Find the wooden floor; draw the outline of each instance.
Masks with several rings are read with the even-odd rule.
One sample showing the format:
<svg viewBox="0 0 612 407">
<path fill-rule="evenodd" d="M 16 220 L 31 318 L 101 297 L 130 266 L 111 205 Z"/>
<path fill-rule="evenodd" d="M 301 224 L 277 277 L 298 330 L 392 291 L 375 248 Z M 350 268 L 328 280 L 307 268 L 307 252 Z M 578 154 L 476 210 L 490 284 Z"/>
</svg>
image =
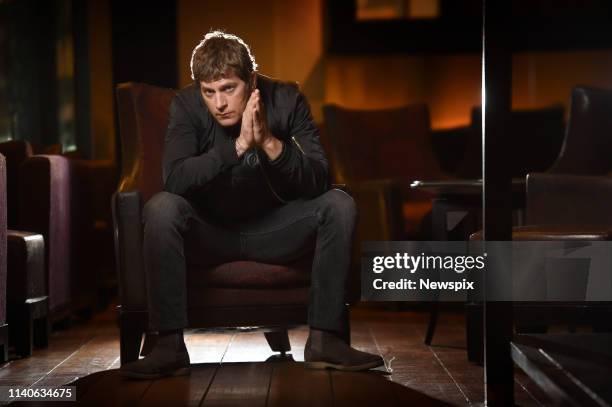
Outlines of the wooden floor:
<svg viewBox="0 0 612 407">
<path fill-rule="evenodd" d="M 119 366 L 118 332 L 114 309 L 110 308 L 86 323 L 75 324 L 71 329 L 53 332 L 49 348 L 38 350 L 29 358 L 9 361 L 0 367 L 0 386 L 57 386 L 70 383 L 77 386 L 77 404 L 89 406 L 124 405 L 247 405 L 251 406 L 320 405 L 413 405 L 417 406 L 452 405 L 472 405 L 483 401 L 483 368 L 466 361 L 463 313 L 442 312 L 433 347 L 422 344 L 428 314 L 412 311 L 393 312 L 381 309 L 361 308 L 353 309 L 351 316 L 353 345 L 360 349 L 381 354 L 385 360 L 385 367 L 369 373 L 347 373 L 311 370 L 303 368 L 303 348 L 307 334 L 307 327 L 289 331 L 293 349 L 289 361 L 274 358 L 261 332 L 256 330 L 228 331 L 187 331 L 186 340 L 193 367 L 191 376 L 151 381 L 135 381 L 120 378 L 116 370 Z M 515 401 L 520 406 L 547 405 L 547 400 L 529 379 L 517 370 L 515 374 Z M 47 402 L 39 405 L 48 406 L 55 404 Z"/>
</svg>

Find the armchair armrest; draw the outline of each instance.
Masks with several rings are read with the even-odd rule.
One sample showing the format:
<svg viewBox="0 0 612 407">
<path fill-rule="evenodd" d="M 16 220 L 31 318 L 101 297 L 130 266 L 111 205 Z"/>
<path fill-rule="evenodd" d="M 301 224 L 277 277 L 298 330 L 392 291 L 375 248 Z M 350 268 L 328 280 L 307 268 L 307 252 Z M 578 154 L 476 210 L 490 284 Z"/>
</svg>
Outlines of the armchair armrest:
<svg viewBox="0 0 612 407">
<path fill-rule="evenodd" d="M 11 287 L 7 292 L 7 301 L 24 301 L 28 298 L 32 298 L 46 296 L 46 287 L 44 263 L 45 257 L 45 243 L 42 234 L 13 230 L 8 229 L 7 232 L 7 246 L 8 262 L 7 287 Z"/>
<path fill-rule="evenodd" d="M 612 201 L 612 178 L 603 176 L 583 176 L 560 174 L 548 174 L 536 173 L 527 175 L 527 201 L 526 224 L 533 225 L 577 226 L 585 227 L 590 226 L 612 226 L 612 212 L 610 208 Z"/>
<path fill-rule="evenodd" d="M 119 291 L 121 305 L 124 310 L 143 310 L 147 309 L 146 292 L 146 284 L 143 257 L 142 253 L 143 235 L 141 218 L 142 212 L 141 195 L 138 190 L 116 192 L 112 198 L 112 208 L 115 248 L 115 253 Z"/>
</svg>

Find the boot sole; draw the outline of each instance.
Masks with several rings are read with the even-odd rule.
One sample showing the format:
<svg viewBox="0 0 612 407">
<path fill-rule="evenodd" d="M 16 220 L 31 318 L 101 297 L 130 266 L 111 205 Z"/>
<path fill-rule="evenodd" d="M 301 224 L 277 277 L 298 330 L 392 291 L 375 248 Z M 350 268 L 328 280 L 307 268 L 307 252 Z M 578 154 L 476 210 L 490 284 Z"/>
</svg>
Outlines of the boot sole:
<svg viewBox="0 0 612 407">
<path fill-rule="evenodd" d="M 157 379 L 167 377 L 172 377 L 190 375 L 191 371 L 190 367 L 184 367 L 172 371 L 160 373 L 143 373 L 127 371 L 120 371 L 120 375 L 125 378 L 133 379 L 148 380 Z"/>
<path fill-rule="evenodd" d="M 349 366 L 320 361 L 314 362 L 304 362 L 305 367 L 311 369 L 320 369 L 318 370 L 327 369 L 333 369 L 341 371 L 360 371 L 367 370 L 378 367 L 384 365 L 384 361 L 379 361 L 362 364 L 361 365 Z"/>
</svg>

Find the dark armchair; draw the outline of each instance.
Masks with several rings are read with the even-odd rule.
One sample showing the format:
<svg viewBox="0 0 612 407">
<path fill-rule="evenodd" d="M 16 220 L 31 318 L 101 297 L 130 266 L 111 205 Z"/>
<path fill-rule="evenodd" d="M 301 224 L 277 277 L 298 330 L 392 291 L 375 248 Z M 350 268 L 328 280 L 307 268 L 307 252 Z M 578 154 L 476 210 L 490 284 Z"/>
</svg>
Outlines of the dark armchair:
<svg viewBox="0 0 612 407">
<path fill-rule="evenodd" d="M 162 166 L 161 162 L 170 104 L 176 91 L 143 84 L 125 83 L 117 86 L 117 97 L 120 129 L 122 165 L 119 185 L 112 201 L 116 259 L 120 297 L 120 330 L 121 364 L 138 359 L 142 337 L 148 330 L 147 300 L 142 250 L 143 235 L 141 217 L 144 203 L 162 188 Z M 188 264 L 187 275 L 188 321 L 191 328 L 257 326 L 265 327 L 266 338 L 272 349 L 284 353 L 290 349 L 287 327 L 306 324 L 312 256 L 308 256 L 293 264 L 280 266 L 244 261 L 228 263 L 204 270 Z M 148 347 L 146 339 L 144 348 Z"/>
<path fill-rule="evenodd" d="M 571 109 L 566 136 L 559 158 L 548 172 L 529 174 L 527 178 L 527 196 L 526 227 L 513 228 L 513 240 L 612 240 L 612 177 L 612 91 L 589 87 L 578 87 L 573 89 L 571 99 Z M 562 315 L 572 322 L 589 320 L 596 328 L 603 327 L 608 331 L 611 327 L 612 303 L 590 303 L 588 307 L 586 304 L 567 304 L 563 312 L 551 312 L 549 307 L 535 307 L 517 308 L 519 319 L 528 325 L 538 319 L 550 321 L 552 315 Z M 547 317 L 541 319 L 542 313 Z"/>
<path fill-rule="evenodd" d="M 510 115 L 509 132 L 512 142 L 509 152 L 513 158 L 510 164 L 510 172 L 512 177 L 521 178 L 532 172 L 538 172 L 547 171 L 559 156 L 561 147 L 564 137 L 564 107 L 561 103 L 546 107 L 527 110 L 513 110 Z M 478 106 L 471 109 L 471 122 L 468 129 L 464 156 L 462 161 L 455 173 L 459 178 L 482 178 L 482 108 Z"/>
<path fill-rule="evenodd" d="M 527 179 L 525 226 L 513 228 L 512 239 L 526 241 L 591 241 L 612 240 L 612 180 L 610 176 L 612 169 L 612 91 L 588 87 L 577 87 L 572 90 L 570 115 L 562 148 L 558 158 L 548 172 L 528 174 Z M 515 321 L 518 331 L 542 330 L 548 323 L 560 323 L 573 324 L 589 322 L 596 328 L 611 329 L 612 304 L 608 302 L 591 303 L 539 303 L 519 304 L 515 305 Z M 473 361 L 481 357 L 475 350 L 480 348 L 479 343 L 481 324 L 475 322 L 468 330 L 468 350 L 472 349 Z M 472 235 L 471 239 L 482 239 L 482 231 Z"/>
<path fill-rule="evenodd" d="M 430 228 L 428 214 L 431 209 L 431 195 L 420 191 L 410 190 L 409 184 L 416 179 L 444 179 L 449 178 L 441 168 L 435 155 L 430 134 L 430 119 L 427 105 L 417 104 L 390 109 L 370 110 L 353 110 L 334 105 L 327 105 L 323 108 L 326 134 L 329 138 L 334 172 L 335 182 L 346 184 L 357 203 L 360 215 L 356 233 L 359 240 L 401 240 L 407 238 L 423 238 Z"/>
<path fill-rule="evenodd" d="M 554 236 L 554 240 L 563 240 L 584 232 L 589 235 L 595 228 L 603 232 L 612 229 L 612 197 L 610 177 L 612 169 L 612 91 L 587 87 L 578 87 L 573 89 L 571 99 L 571 107 L 565 139 L 559 156 L 551 168 L 545 173 L 532 173 L 527 176 L 527 198 L 526 227 L 513 228 L 513 239 L 527 240 L 525 239 L 539 240 Z M 567 235 L 561 232 L 566 229 Z"/>
<path fill-rule="evenodd" d="M 21 140 L 14 140 L 0 144 L 0 153 L 5 155 L 7 164 L 8 204 L 9 212 L 7 226 L 11 229 L 39 234 L 44 237 L 44 247 L 45 281 L 37 284 L 42 286 L 48 295 L 49 309 L 53 320 L 63 320 L 71 311 L 71 285 L 72 224 L 71 191 L 72 173 L 68 158 L 56 155 L 32 155 L 32 148 L 29 142 Z"/>
</svg>

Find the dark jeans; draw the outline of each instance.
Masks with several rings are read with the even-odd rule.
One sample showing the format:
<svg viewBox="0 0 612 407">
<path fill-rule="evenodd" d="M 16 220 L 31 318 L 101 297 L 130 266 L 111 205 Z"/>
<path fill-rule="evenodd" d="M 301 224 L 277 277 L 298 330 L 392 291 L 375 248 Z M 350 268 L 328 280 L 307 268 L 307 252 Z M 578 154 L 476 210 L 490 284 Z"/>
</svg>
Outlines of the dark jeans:
<svg viewBox="0 0 612 407">
<path fill-rule="evenodd" d="M 161 192 L 152 197 L 144 207 L 144 258 L 147 281 L 150 330 L 166 330 L 187 327 L 186 302 L 186 257 L 192 259 L 191 252 L 197 253 L 196 257 L 211 265 L 238 260 L 250 260 L 273 264 L 281 264 L 296 260 L 308 253 L 314 251 L 311 279 L 309 314 L 309 325 L 314 328 L 343 333 L 347 322 L 345 302 L 346 286 L 350 262 L 352 238 L 356 217 L 356 207 L 352 198 L 342 190 L 333 189 L 311 200 L 296 200 L 274 209 L 259 217 L 228 227 L 216 225 L 206 220 L 188 200 L 176 194 Z"/>
</svg>

